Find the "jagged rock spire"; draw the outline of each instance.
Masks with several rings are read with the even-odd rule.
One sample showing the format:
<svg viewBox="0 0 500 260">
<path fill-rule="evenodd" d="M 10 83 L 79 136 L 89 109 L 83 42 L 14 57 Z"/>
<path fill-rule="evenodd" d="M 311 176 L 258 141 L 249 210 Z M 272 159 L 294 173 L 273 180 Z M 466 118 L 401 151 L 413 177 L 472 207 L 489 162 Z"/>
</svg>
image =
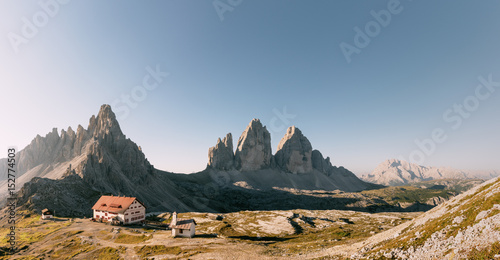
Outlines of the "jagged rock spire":
<svg viewBox="0 0 500 260">
<path fill-rule="evenodd" d="M 89 121 L 89 125 L 87 130 L 90 135 L 99 140 L 106 140 L 110 143 L 121 139 L 125 139 L 115 115 L 111 108 L 109 104 L 105 104 L 101 106 L 101 107 L 97 117 L 92 116 Z"/>
<path fill-rule="evenodd" d="M 268 131 L 265 126 L 263 126 L 259 119 L 253 119 L 249 124 L 238 140 L 238 145 L 235 154 L 235 163 L 236 169 L 243 171 L 253 171 L 271 167 L 272 154 L 270 133 Z"/>
<path fill-rule="evenodd" d="M 208 166 L 216 169 L 223 170 L 229 170 L 233 168 L 234 164 L 234 156 L 233 147 L 232 134 L 228 133 L 225 138 L 221 141 L 220 137 L 217 142 L 216 146 L 209 148 L 208 156 L 209 158 Z"/>
<path fill-rule="evenodd" d="M 312 147 L 309 141 L 302 133 L 299 129 L 294 126 L 288 128 L 286 133 L 279 143 L 275 157 L 276 164 L 284 170 L 294 173 L 309 173 L 313 171 L 311 153 L 312 155 Z"/>
<path fill-rule="evenodd" d="M 112 133 L 116 135 L 123 135 L 118 122 L 114 113 L 112 110 L 110 105 L 104 103 L 101 107 L 97 117 L 94 116 L 90 117 L 88 131 L 95 136 L 102 136 L 106 134 Z"/>
<path fill-rule="evenodd" d="M 320 151 L 316 150 L 314 150 L 313 149 L 311 158 L 312 160 L 312 164 L 313 168 L 323 173 L 328 174 L 332 167 L 332 165 L 330 161 L 330 157 L 324 158 Z"/>
</svg>

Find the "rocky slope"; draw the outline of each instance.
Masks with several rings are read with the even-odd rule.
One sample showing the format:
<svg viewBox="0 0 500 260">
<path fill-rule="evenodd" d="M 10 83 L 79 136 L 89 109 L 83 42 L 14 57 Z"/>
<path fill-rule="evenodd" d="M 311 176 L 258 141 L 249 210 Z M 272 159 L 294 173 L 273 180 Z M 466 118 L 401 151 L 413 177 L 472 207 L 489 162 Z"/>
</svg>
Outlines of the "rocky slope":
<svg viewBox="0 0 500 260">
<path fill-rule="evenodd" d="M 176 174 L 157 170 L 149 162 L 140 148 L 123 134 L 116 118 L 109 105 L 103 105 L 97 115 L 91 117 L 87 129 L 79 125 L 76 132 L 69 128 L 58 133 L 56 128 L 44 137 L 38 136 L 24 149 L 18 153 L 18 162 L 17 187 L 25 185 L 19 192 L 19 202 L 36 211 L 46 207 L 57 210 L 60 214 L 79 215 L 89 215 L 94 196 L 105 194 L 136 196 L 147 206 L 149 211 L 165 210 L 190 211 L 231 211 L 263 206 L 257 201 L 271 201 L 261 196 L 263 191 L 273 199 L 289 199 L 297 196 L 283 191 L 283 189 L 310 190 L 326 190 L 359 191 L 377 186 L 362 181 L 345 168 L 332 166 L 328 158 L 324 159 L 320 152 L 312 149 L 311 144 L 298 128 L 290 127 L 280 143 L 276 156 L 271 153 L 270 134 L 257 118 L 252 120 L 239 139 L 236 151 L 233 153 L 232 134 L 228 134 L 213 147 L 209 149 L 209 161 L 206 170 L 195 174 Z M 235 193 L 247 198 L 253 198 L 255 205 L 241 205 L 227 201 Z M 6 199 L 6 183 L 4 179 L 1 189 L 0 199 Z M 81 207 L 69 207 L 72 203 Z M 280 203 L 271 203 L 279 207 Z"/>
<path fill-rule="evenodd" d="M 334 247 L 324 251 L 323 254 L 348 256 L 352 259 L 470 259 L 492 259 L 500 253 L 500 179 L 496 178 L 475 187 L 468 191 L 424 213 L 411 221 L 384 232 L 371 237 L 364 241 L 347 246 L 339 247 Z"/>
<path fill-rule="evenodd" d="M 395 186 L 424 181 L 442 179 L 467 179 L 472 177 L 467 172 L 446 167 L 427 167 L 418 165 L 395 159 L 390 159 L 379 164 L 371 174 L 362 176 L 363 181 L 384 185 L 390 185 Z"/>
</svg>

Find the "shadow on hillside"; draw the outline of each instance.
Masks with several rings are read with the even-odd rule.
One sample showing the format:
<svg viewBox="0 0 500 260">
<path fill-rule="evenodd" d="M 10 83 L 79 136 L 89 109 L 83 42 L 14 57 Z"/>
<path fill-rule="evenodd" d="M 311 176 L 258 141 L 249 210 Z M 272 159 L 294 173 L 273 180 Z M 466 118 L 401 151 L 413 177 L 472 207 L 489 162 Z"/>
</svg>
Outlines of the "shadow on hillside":
<svg viewBox="0 0 500 260">
<path fill-rule="evenodd" d="M 270 242 L 281 242 L 286 241 L 291 239 L 292 238 L 276 237 L 269 236 L 267 237 L 263 237 L 245 236 L 229 236 L 228 238 L 238 239 L 243 240 L 251 241 Z"/>
<path fill-rule="evenodd" d="M 198 238 L 216 238 L 218 235 L 215 233 L 211 233 L 213 234 L 195 234 L 195 236 L 193 237 Z"/>
<path fill-rule="evenodd" d="M 417 203 L 407 208 L 402 208 L 398 206 L 390 205 L 382 199 L 364 199 L 344 197 L 339 197 L 338 194 L 331 193 L 313 194 L 297 194 L 285 191 L 277 190 L 272 190 L 262 191 L 247 189 L 232 189 L 221 189 L 211 194 L 195 194 L 185 197 L 184 203 L 200 212 L 218 212 L 225 213 L 242 211 L 246 210 L 251 211 L 293 210 L 297 209 L 314 210 L 348 210 L 373 213 L 380 212 L 406 212 L 425 211 L 431 209 L 433 206 Z M 199 195 L 208 195 L 205 197 L 199 197 Z"/>
</svg>

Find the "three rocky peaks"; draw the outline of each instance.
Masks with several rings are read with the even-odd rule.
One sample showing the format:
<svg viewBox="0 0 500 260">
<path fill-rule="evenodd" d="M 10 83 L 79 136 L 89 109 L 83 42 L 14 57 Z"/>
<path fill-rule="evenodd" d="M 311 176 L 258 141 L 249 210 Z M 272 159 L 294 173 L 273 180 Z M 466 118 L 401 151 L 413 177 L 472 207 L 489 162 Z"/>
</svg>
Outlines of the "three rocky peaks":
<svg viewBox="0 0 500 260">
<path fill-rule="evenodd" d="M 178 174 L 155 169 L 150 163 L 138 145 L 124 135 L 110 106 L 104 104 L 97 115 L 90 118 L 87 129 L 79 125 L 76 131 L 70 128 L 59 133 L 56 128 L 44 137 L 39 135 L 26 147 L 18 152 L 16 185 L 22 186 L 19 192 L 18 203 L 37 210 L 45 208 L 57 209 L 60 214 L 73 215 L 86 215 L 98 197 L 103 194 L 118 194 L 137 197 L 153 211 L 170 210 L 223 212 L 264 208 L 273 203 L 273 207 L 279 209 L 286 208 L 282 201 L 297 196 L 284 193 L 280 189 L 361 191 L 373 186 L 362 181 L 345 168 L 332 166 L 328 158 L 324 159 L 319 151 L 313 150 L 309 141 L 297 127 L 290 127 L 280 143 L 276 153 L 272 154 L 270 133 L 257 118 L 252 120 L 239 139 L 234 151 L 231 133 L 209 150 L 209 160 L 207 169 L 193 174 Z M 7 181 L 0 175 L 0 201 L 6 198 Z M 311 206 L 312 201 L 308 200 L 294 202 L 294 206 L 302 207 Z M 0 159 L 0 173 L 6 164 L 6 159 Z M 317 201 L 314 207 L 322 208 L 323 202 Z M 270 193 L 274 194 L 272 199 L 268 198 Z M 73 205 L 81 205 L 76 209 Z M 228 200 L 229 193 L 232 199 Z"/>
<path fill-rule="evenodd" d="M 239 138 L 237 147 L 235 152 L 233 152 L 232 134 L 228 133 L 222 140 L 219 138 L 216 145 L 210 148 L 208 154 L 209 159 L 208 166 L 210 168 L 226 171 L 232 170 L 245 171 L 255 171 L 270 168 L 277 168 L 283 171 L 296 174 L 309 173 L 315 170 L 328 174 L 333 166 L 331 165 L 329 156 L 325 160 L 319 150 L 313 150 L 310 142 L 297 127 L 293 126 L 289 127 L 285 135 L 281 140 L 279 144 L 275 155 L 272 154 L 270 133 L 262 124 L 259 119 L 253 119 Z"/>
</svg>

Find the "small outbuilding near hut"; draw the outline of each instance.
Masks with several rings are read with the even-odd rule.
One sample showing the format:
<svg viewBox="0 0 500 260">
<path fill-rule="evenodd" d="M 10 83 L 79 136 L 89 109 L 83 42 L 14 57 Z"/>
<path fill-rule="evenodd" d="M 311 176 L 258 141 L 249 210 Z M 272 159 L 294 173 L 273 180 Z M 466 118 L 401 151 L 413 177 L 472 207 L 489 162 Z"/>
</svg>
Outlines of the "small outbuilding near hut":
<svg viewBox="0 0 500 260">
<path fill-rule="evenodd" d="M 46 208 L 42 210 L 42 212 L 41 219 L 45 220 L 46 219 L 51 219 L 53 218 L 53 214 L 52 211 L 51 211 Z"/>
<path fill-rule="evenodd" d="M 178 213 L 174 212 L 172 217 L 172 221 L 171 222 L 170 227 L 172 231 L 172 236 L 175 237 L 187 237 L 191 238 L 195 236 L 195 229 L 196 223 L 194 219 L 179 219 L 177 218 L 177 214 Z"/>
</svg>

